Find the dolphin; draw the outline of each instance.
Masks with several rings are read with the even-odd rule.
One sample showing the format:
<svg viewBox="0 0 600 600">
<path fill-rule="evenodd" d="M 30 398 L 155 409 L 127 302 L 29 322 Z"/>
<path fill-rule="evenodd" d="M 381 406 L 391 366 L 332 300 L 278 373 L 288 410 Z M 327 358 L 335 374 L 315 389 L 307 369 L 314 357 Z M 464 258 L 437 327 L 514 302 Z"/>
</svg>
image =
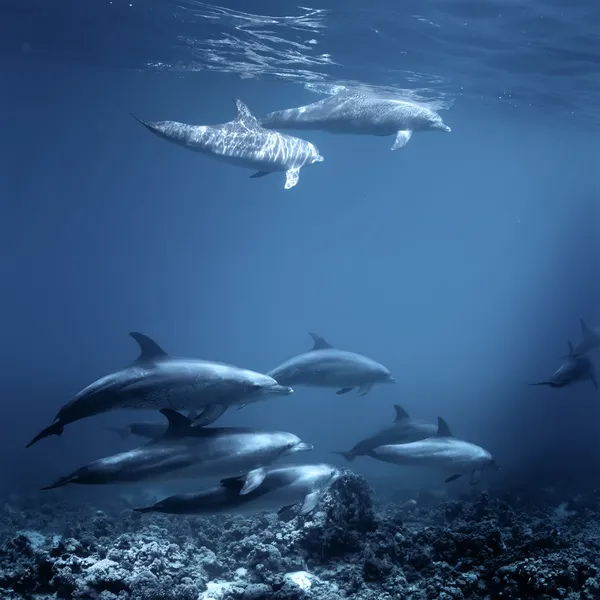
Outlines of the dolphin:
<svg viewBox="0 0 600 600">
<path fill-rule="evenodd" d="M 573 352 L 576 354 L 584 354 L 599 347 L 600 345 L 600 327 L 589 327 L 584 320 L 580 318 L 581 334 L 581 340 L 575 347 Z"/>
<path fill-rule="evenodd" d="M 539 386 L 546 385 L 555 388 L 560 388 L 568 386 L 578 381 L 586 381 L 590 379 L 596 390 L 598 388 L 598 383 L 593 363 L 586 354 L 577 353 L 573 347 L 572 343 L 568 341 L 569 353 L 563 357 L 564 361 L 548 380 L 528 384 L 531 386 Z"/>
<path fill-rule="evenodd" d="M 268 395 L 287 395 L 293 392 L 292 388 L 281 385 L 270 376 L 226 364 L 197 359 L 175 358 L 168 355 L 154 340 L 139 332 L 130 332 L 131 337 L 140 345 L 140 355 L 135 361 L 126 367 L 103 377 L 84 388 L 59 410 L 53 423 L 34 437 L 27 447 L 48 436 L 61 435 L 66 425 L 82 419 L 114 410 L 129 409 L 157 410 L 163 408 L 178 410 L 194 410 L 207 409 L 222 414 L 229 405 L 244 404 L 264 399 Z"/>
<path fill-rule="evenodd" d="M 376 447 L 391 444 L 401 444 L 416 441 L 430 437 L 435 436 L 438 429 L 437 425 L 420 421 L 410 418 L 408 414 L 401 406 L 396 404 L 394 407 L 396 415 L 393 423 L 358 442 L 351 450 L 344 452 L 337 452 L 349 461 L 353 461 L 358 456 L 363 456 L 367 454 Z"/>
<path fill-rule="evenodd" d="M 257 170 L 250 178 L 262 177 L 273 172 L 286 172 L 285 190 L 298 184 L 300 168 L 325 160 L 312 143 L 295 137 L 264 129 L 245 104 L 238 99 L 234 99 L 237 111 L 236 118 L 232 121 L 212 126 L 206 125 L 193 125 L 172 121 L 148 122 L 131 115 L 153 133 L 162 138 L 196 152 L 202 153 L 227 163 Z"/>
<path fill-rule="evenodd" d="M 69 484 L 119 484 L 146 481 L 167 480 L 217 476 L 222 477 L 244 475 L 244 494 L 260 485 L 266 474 L 264 467 L 284 455 L 312 449 L 312 445 L 303 442 L 293 433 L 246 428 L 221 428 L 193 427 L 191 421 L 176 411 L 164 409 L 160 411 L 168 420 L 168 428 L 164 436 L 138 448 L 94 461 L 42 489 L 51 489 Z"/>
<path fill-rule="evenodd" d="M 475 483 L 474 478 L 476 472 L 490 466 L 497 467 L 490 453 L 481 447 L 472 443 L 455 438 L 452 434 L 448 424 L 439 416 L 437 433 L 432 437 L 404 444 L 383 445 L 370 450 L 367 455 L 381 461 L 400 465 L 413 466 L 430 466 L 451 473 L 446 482 L 454 481 L 466 473 L 471 471 L 471 484 Z"/>
<path fill-rule="evenodd" d="M 272 377 L 283 385 L 301 385 L 313 387 L 338 387 L 337 395 L 350 392 L 353 388 L 358 387 L 358 395 L 366 395 L 375 383 L 395 383 L 395 379 L 387 368 L 379 363 L 367 357 L 351 352 L 336 349 L 322 337 L 315 333 L 309 333 L 313 340 L 313 348 L 309 351 L 291 358 L 268 373 Z"/>
<path fill-rule="evenodd" d="M 439 114 L 429 109 L 410 102 L 357 94 L 342 94 L 329 97 L 311 104 L 290 109 L 268 113 L 261 121 L 263 128 L 282 130 L 290 129 L 301 130 L 316 130 L 341 134 L 360 134 L 378 136 L 396 135 L 396 139 L 390 150 L 396 150 L 405 146 L 415 131 L 439 131 L 450 132 L 451 128 L 444 124 Z"/>
<path fill-rule="evenodd" d="M 134 509 L 137 512 L 160 512 L 170 514 L 183 514 L 208 515 L 224 513 L 249 514 L 269 510 L 277 510 L 281 514 L 286 513 L 296 504 L 301 503 L 300 514 L 307 515 L 315 509 L 322 493 L 343 474 L 336 467 L 326 464 L 310 464 L 308 465 L 296 465 L 266 469 L 266 474 L 261 484 L 249 492 L 244 490 L 245 480 L 243 476 L 223 479 L 219 485 L 198 493 L 192 493 L 170 496 L 152 506 Z"/>
</svg>

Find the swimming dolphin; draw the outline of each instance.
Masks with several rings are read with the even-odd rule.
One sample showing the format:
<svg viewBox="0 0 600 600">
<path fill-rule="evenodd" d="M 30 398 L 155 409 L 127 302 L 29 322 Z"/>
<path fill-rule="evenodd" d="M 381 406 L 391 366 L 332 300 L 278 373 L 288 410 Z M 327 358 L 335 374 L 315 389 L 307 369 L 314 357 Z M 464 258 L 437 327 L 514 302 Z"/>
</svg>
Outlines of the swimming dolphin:
<svg viewBox="0 0 600 600">
<path fill-rule="evenodd" d="M 491 454 L 481 447 L 472 443 L 455 438 L 452 434 L 447 424 L 442 418 L 438 416 L 438 429 L 435 436 L 417 441 L 404 444 L 383 445 L 375 448 L 367 453 L 371 457 L 384 462 L 408 466 L 429 466 L 452 474 L 447 478 L 446 482 L 454 481 L 466 473 L 471 471 L 471 483 L 475 483 L 474 476 L 476 472 L 490 466 L 497 468 Z"/>
<path fill-rule="evenodd" d="M 528 384 L 531 386 L 541 386 L 546 385 L 555 388 L 560 388 L 568 386 L 578 381 L 585 381 L 590 380 L 596 389 L 598 389 L 598 383 L 593 363 L 586 354 L 576 353 L 571 342 L 568 342 L 569 349 L 569 353 L 562 358 L 566 359 L 548 380 Z"/>
<path fill-rule="evenodd" d="M 599 347 L 600 345 L 600 327 L 589 327 L 582 318 L 580 319 L 581 333 L 581 340 L 575 347 L 573 351 L 576 354 L 584 354 Z"/>
<path fill-rule="evenodd" d="M 268 373 L 272 377 L 283 385 L 301 385 L 315 387 L 339 387 L 337 394 L 344 394 L 350 392 L 353 388 L 358 387 L 358 395 L 366 395 L 375 383 L 395 383 L 395 379 L 387 368 L 372 359 L 355 353 L 336 349 L 322 337 L 314 333 L 310 333 L 314 343 L 310 351 L 291 358 Z"/>
<path fill-rule="evenodd" d="M 158 512 L 174 514 L 210 515 L 220 513 L 229 513 L 246 514 L 276 509 L 281 513 L 286 512 L 295 504 L 302 503 L 300 514 L 307 515 L 315 509 L 322 493 L 337 479 L 341 476 L 342 472 L 333 466 L 326 464 L 296 465 L 267 469 L 265 477 L 261 484 L 249 492 L 244 493 L 245 482 L 243 476 L 223 479 L 220 486 L 210 488 L 199 493 L 183 494 L 168 497 L 152 506 L 134 509 L 138 512 Z"/>
<path fill-rule="evenodd" d="M 381 429 L 372 435 L 360 441 L 350 450 L 346 452 L 336 452 L 352 462 L 357 456 L 362 456 L 367 455 L 370 451 L 379 446 L 390 444 L 401 444 L 416 441 L 430 437 L 435 436 L 438 429 L 437 425 L 420 421 L 410 418 L 407 412 L 400 405 L 394 405 L 396 416 L 394 422 L 390 425 Z"/>
<path fill-rule="evenodd" d="M 114 410 L 129 409 L 157 410 L 163 408 L 178 410 L 197 410 L 209 408 L 224 412 L 227 406 L 252 402 L 264 399 L 266 395 L 287 395 L 293 392 L 292 388 L 280 384 L 269 376 L 230 365 L 202 360 L 170 357 L 152 338 L 138 332 L 130 332 L 131 337 L 140 345 L 140 355 L 133 363 L 94 382 L 82 390 L 59 410 L 53 423 L 34 437 L 27 447 L 48 436 L 62 434 L 65 425 L 86 418 Z"/>
<path fill-rule="evenodd" d="M 297 185 L 301 168 L 324 160 L 315 146 L 311 143 L 302 139 L 264 129 L 243 102 L 235 98 L 237 114 L 233 121 L 212 126 L 204 125 L 196 126 L 173 121 L 147 122 L 133 116 L 153 133 L 167 140 L 191 150 L 202 153 L 227 163 L 257 170 L 251 178 L 262 177 L 270 173 L 284 171 L 286 175 L 285 190 Z"/>
<path fill-rule="evenodd" d="M 164 436 L 138 448 L 94 461 L 42 489 L 51 489 L 69 484 L 119 484 L 155 480 L 166 480 L 216 476 L 221 477 L 244 475 L 243 494 L 259 486 L 266 474 L 265 466 L 284 455 L 312 449 L 312 445 L 302 442 L 296 435 L 286 432 L 244 428 L 221 428 L 193 427 L 191 421 L 176 411 L 164 409 L 160 411 L 168 420 L 168 428 Z"/>
<path fill-rule="evenodd" d="M 331 133 L 360 134 L 378 136 L 396 135 L 396 139 L 391 149 L 396 150 L 406 145 L 415 131 L 439 131 L 450 132 L 451 128 L 444 124 L 439 114 L 427 108 L 405 101 L 355 94 L 342 94 L 329 97 L 311 104 L 295 108 L 272 112 L 265 116 L 260 122 L 263 127 L 271 129 L 319 130 Z"/>
</svg>

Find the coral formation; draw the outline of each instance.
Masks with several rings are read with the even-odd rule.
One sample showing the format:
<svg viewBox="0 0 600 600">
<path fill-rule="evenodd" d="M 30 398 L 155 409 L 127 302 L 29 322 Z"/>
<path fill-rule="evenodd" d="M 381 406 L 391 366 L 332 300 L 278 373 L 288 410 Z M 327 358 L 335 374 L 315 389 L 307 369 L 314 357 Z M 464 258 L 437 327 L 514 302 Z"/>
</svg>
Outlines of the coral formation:
<svg viewBox="0 0 600 600">
<path fill-rule="evenodd" d="M 553 491 L 534 498 L 497 492 L 473 492 L 470 496 L 432 506 L 419 501 L 374 506 L 367 480 L 348 471 L 325 493 L 314 513 L 280 518 L 274 514 L 260 514 L 253 517 L 221 516 L 209 518 L 138 514 L 126 508 L 122 497 L 103 510 L 64 503 L 37 505 L 32 501 L 19 511 L 7 500 L 1 512 L 2 543 L 0 547 L 0 598 L 134 600 L 312 600 L 365 600 L 430 599 L 451 600 L 500 598 L 522 600 L 530 598 L 591 600 L 600 597 L 600 542 L 598 520 L 600 513 L 600 494 L 590 491 L 566 501 Z"/>
</svg>

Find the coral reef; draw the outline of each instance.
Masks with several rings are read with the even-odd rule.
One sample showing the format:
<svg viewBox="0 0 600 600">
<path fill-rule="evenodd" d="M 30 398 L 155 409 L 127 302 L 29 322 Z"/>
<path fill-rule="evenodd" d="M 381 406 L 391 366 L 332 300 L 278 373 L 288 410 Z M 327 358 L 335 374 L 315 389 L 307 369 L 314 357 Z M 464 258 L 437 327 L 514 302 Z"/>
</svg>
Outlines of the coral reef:
<svg viewBox="0 0 600 600">
<path fill-rule="evenodd" d="M 129 510 L 121 497 L 104 510 L 60 501 L 40 505 L 34 500 L 7 499 L 0 510 L 0 598 L 131 600 L 312 600 L 467 599 L 555 599 L 588 600 L 600 598 L 600 493 L 592 490 L 569 499 L 555 492 L 530 497 L 513 492 L 472 492 L 469 496 L 433 505 L 416 501 L 375 506 L 366 480 L 347 471 L 323 496 L 315 512 L 307 516 L 297 515 L 284 519 L 270 513 L 252 517 L 224 516 L 208 518 L 139 514 Z"/>
</svg>

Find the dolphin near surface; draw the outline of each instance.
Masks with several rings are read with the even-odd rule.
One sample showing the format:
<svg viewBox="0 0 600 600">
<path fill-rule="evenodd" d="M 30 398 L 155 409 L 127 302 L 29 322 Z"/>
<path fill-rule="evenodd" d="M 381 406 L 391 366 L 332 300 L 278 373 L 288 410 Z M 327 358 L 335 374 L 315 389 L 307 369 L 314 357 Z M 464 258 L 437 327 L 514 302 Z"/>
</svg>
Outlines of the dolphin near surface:
<svg viewBox="0 0 600 600">
<path fill-rule="evenodd" d="M 430 437 L 435 436 L 438 430 L 438 426 L 432 423 L 428 423 L 410 418 L 409 414 L 398 404 L 394 405 L 395 413 L 395 419 L 392 424 L 379 430 L 371 436 L 365 438 L 357 443 L 351 450 L 344 452 L 337 452 L 349 461 L 353 461 L 358 456 L 365 456 L 376 447 L 391 444 L 401 444 L 416 441 Z"/>
<path fill-rule="evenodd" d="M 222 477 L 244 475 L 244 494 L 260 485 L 266 474 L 265 466 L 285 455 L 297 452 L 312 450 L 312 445 L 302 442 L 296 435 L 286 432 L 234 427 L 222 428 L 194 427 L 191 421 L 176 411 L 164 409 L 160 411 L 168 419 L 168 428 L 163 437 L 138 448 L 94 461 L 42 489 L 51 489 L 69 484 L 85 484 L 98 485 L 132 483 L 144 481 L 161 481 L 215 476 Z"/>
<path fill-rule="evenodd" d="M 283 363 L 268 373 L 272 377 L 283 385 L 297 385 L 315 387 L 338 388 L 337 394 L 345 394 L 358 386 L 358 395 L 366 395 L 375 383 L 395 383 L 395 379 L 386 367 L 370 358 L 352 352 L 336 349 L 322 337 L 315 333 L 309 333 L 313 340 L 313 348 L 309 351 L 296 356 Z"/>
<path fill-rule="evenodd" d="M 531 386 L 548 386 L 554 388 L 561 388 L 566 387 L 578 382 L 590 380 L 597 391 L 598 383 L 594 365 L 589 357 L 585 354 L 577 353 L 574 348 L 571 342 L 568 342 L 569 349 L 569 353 L 563 357 L 564 361 L 548 380 L 541 381 L 528 384 Z"/>
<path fill-rule="evenodd" d="M 164 408 L 176 410 L 194 410 L 209 409 L 215 413 L 224 412 L 228 406 L 249 403 L 264 399 L 268 395 L 287 395 L 293 392 L 292 388 L 281 385 L 270 376 L 226 364 L 197 359 L 175 358 L 168 355 L 154 340 L 139 332 L 130 332 L 131 336 L 140 346 L 140 355 L 135 361 L 126 367 L 103 377 L 84 388 L 59 410 L 53 423 L 34 437 L 27 447 L 48 436 L 61 435 L 65 426 L 76 421 L 114 410 L 129 409 L 158 410 Z"/>
<path fill-rule="evenodd" d="M 418 466 L 431 467 L 451 474 L 445 482 L 453 481 L 471 471 L 471 484 L 475 484 L 474 478 L 476 472 L 492 466 L 497 468 L 491 454 L 486 450 L 475 444 L 455 438 L 446 422 L 438 416 L 438 429 L 435 436 L 409 443 L 382 445 L 371 450 L 368 455 L 377 460 L 404 466 Z"/>
<path fill-rule="evenodd" d="M 276 510 L 280 513 L 285 513 L 295 505 L 301 503 L 300 514 L 309 514 L 316 508 L 321 495 L 329 486 L 341 476 L 342 472 L 335 467 L 327 464 L 316 464 L 312 465 L 296 465 L 266 469 L 266 474 L 262 482 L 249 492 L 244 492 L 244 477 L 225 478 L 218 486 L 207 489 L 199 493 L 181 494 L 168 497 L 152 506 L 134 509 L 137 512 L 160 512 L 169 514 L 196 515 L 208 515 L 221 513 L 250 514 L 267 510 Z"/>
<path fill-rule="evenodd" d="M 286 172 L 285 189 L 290 189 L 298 183 L 301 168 L 324 160 L 315 146 L 307 141 L 263 128 L 245 104 L 240 99 L 234 99 L 237 111 L 236 118 L 232 121 L 216 125 L 193 125 L 172 121 L 149 122 L 133 116 L 150 131 L 160 137 L 185 148 L 233 165 L 253 169 L 257 172 L 251 178 L 262 177 L 274 172 Z"/>
<path fill-rule="evenodd" d="M 451 128 L 444 124 L 439 114 L 432 110 L 410 102 L 359 94 L 338 94 L 305 106 L 272 112 L 266 115 L 261 121 L 262 127 L 279 130 L 293 129 L 298 130 L 316 130 L 340 134 L 358 134 L 378 136 L 388 136 L 395 135 L 396 139 L 391 149 L 396 150 L 405 146 L 412 137 L 413 132 L 432 131 L 450 132 Z"/>
</svg>

